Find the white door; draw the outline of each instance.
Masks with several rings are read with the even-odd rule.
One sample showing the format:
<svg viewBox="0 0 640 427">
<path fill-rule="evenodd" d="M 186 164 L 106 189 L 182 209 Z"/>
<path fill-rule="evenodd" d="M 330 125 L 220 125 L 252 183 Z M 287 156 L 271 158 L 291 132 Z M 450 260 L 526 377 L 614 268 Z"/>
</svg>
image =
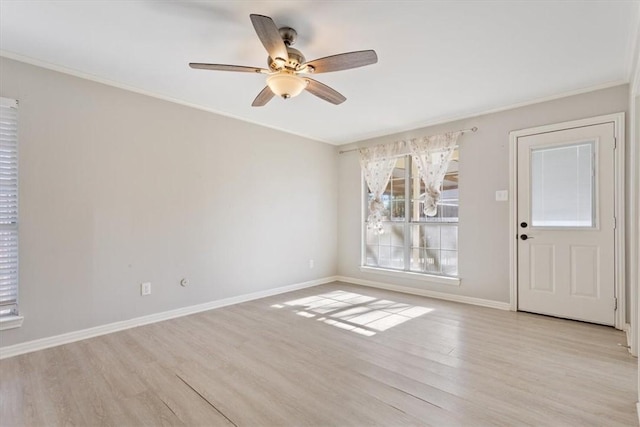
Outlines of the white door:
<svg viewBox="0 0 640 427">
<path fill-rule="evenodd" d="M 615 325 L 615 232 L 614 199 L 615 194 L 614 165 L 615 140 L 613 122 L 595 125 L 519 137 L 517 141 L 518 171 L 517 195 L 518 241 L 518 310 L 538 313 L 608 325 Z"/>
</svg>

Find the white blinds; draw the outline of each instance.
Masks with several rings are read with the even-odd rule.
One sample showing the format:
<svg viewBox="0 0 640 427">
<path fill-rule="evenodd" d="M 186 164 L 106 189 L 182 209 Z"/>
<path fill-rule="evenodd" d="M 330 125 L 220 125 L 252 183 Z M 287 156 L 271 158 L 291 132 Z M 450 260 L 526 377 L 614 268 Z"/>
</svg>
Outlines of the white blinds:
<svg viewBox="0 0 640 427">
<path fill-rule="evenodd" d="M 18 157 L 17 134 L 18 104 L 16 100 L 0 98 L 0 316 L 5 315 L 17 314 L 18 276 Z"/>
</svg>

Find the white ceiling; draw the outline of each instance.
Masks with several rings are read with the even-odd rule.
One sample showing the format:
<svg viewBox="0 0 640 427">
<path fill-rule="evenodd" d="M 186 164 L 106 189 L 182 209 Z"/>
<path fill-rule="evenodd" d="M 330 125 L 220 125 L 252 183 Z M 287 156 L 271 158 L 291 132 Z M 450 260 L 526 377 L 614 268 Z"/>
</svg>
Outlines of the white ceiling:
<svg viewBox="0 0 640 427">
<path fill-rule="evenodd" d="M 0 49 L 3 56 L 43 65 L 139 91 L 333 144 L 342 144 L 589 88 L 628 82 L 638 23 L 639 1 L 192 1 L 123 1 L 22 1 L 0 0 Z M 380 62 L 367 67 L 314 76 L 348 97 L 346 102 L 336 107 L 306 92 L 291 100 L 274 99 L 263 108 L 249 106 L 265 83 L 264 75 L 196 70 L 188 68 L 188 62 L 206 62 L 265 67 L 267 55 L 249 20 L 250 12 L 271 16 L 278 26 L 291 26 L 299 32 L 296 46 L 309 60 L 352 50 L 376 49 Z"/>
</svg>

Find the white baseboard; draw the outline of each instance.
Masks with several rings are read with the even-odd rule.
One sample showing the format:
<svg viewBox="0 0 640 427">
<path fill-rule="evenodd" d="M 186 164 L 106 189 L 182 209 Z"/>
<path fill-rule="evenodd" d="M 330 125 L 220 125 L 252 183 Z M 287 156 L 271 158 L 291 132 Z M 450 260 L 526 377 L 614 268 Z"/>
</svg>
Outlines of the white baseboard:
<svg viewBox="0 0 640 427">
<path fill-rule="evenodd" d="M 640 401 L 636 403 L 637 412 L 639 423 L 640 425 Z"/>
<path fill-rule="evenodd" d="M 483 299 L 454 294 L 432 291 L 409 287 L 394 285 L 386 283 L 372 281 L 342 276 L 337 276 L 336 280 L 349 283 L 383 289 L 411 294 L 444 300 L 463 303 L 480 306 L 510 311 L 511 309 L 510 303 Z"/>
<path fill-rule="evenodd" d="M 624 326 L 624 331 L 626 334 L 626 342 L 629 352 L 633 354 L 632 343 L 632 328 L 630 324 L 626 323 Z"/>
<path fill-rule="evenodd" d="M 26 342 L 9 346 L 0 347 L 0 360 L 11 357 L 56 346 L 86 339 L 119 331 L 201 312 L 263 298 L 297 290 L 337 281 L 336 275 L 323 278 L 300 283 L 242 295 L 176 309 L 99 326 Z"/>
<path fill-rule="evenodd" d="M 630 340 L 631 336 L 630 335 L 631 331 L 631 327 L 629 323 L 626 323 L 624 326 L 623 330 L 626 334 L 627 345 L 630 345 Z"/>
</svg>

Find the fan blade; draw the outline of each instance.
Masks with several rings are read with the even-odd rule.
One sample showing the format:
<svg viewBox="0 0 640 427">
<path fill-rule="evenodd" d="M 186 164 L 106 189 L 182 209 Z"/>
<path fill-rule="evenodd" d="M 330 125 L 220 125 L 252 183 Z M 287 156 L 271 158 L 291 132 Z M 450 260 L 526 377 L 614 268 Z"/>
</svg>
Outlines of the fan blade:
<svg viewBox="0 0 640 427">
<path fill-rule="evenodd" d="M 346 99 L 343 95 L 326 85 L 315 80 L 305 77 L 308 83 L 306 90 L 318 97 L 333 104 L 338 105 L 345 101 Z"/>
<path fill-rule="evenodd" d="M 251 14 L 250 17 L 256 33 L 272 59 L 281 58 L 286 61 L 289 59 L 286 46 L 281 36 L 278 28 L 270 17 L 255 14 Z"/>
<path fill-rule="evenodd" d="M 374 50 L 366 50 L 364 51 L 360 51 L 344 53 L 330 56 L 314 60 L 306 63 L 305 65 L 313 67 L 315 73 L 320 73 L 331 72 L 355 68 L 377 63 L 378 58 Z"/>
<path fill-rule="evenodd" d="M 247 72 L 260 73 L 266 73 L 269 71 L 262 68 L 242 66 L 219 64 L 193 63 L 189 63 L 189 66 L 194 69 L 216 70 L 221 71 Z"/>
<path fill-rule="evenodd" d="M 254 100 L 252 104 L 253 107 L 257 107 L 266 105 L 274 96 L 274 94 L 268 86 L 266 86 L 257 96 Z"/>
</svg>

